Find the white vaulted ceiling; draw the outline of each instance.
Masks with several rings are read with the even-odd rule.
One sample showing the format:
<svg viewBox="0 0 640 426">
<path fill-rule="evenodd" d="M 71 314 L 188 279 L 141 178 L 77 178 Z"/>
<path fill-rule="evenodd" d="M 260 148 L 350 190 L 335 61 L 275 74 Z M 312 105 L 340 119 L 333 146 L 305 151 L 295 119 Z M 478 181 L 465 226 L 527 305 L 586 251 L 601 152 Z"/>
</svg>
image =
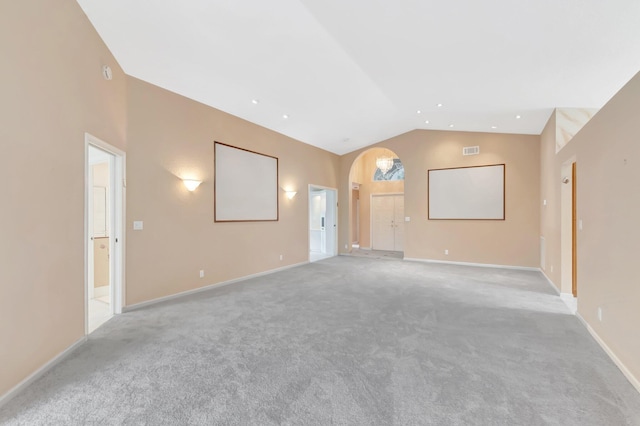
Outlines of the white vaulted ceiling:
<svg viewBox="0 0 640 426">
<path fill-rule="evenodd" d="M 414 129 L 427 129 L 539 134 L 554 107 L 599 108 L 640 69 L 640 0 L 487 0 L 428 1 L 424 0 L 108 0 L 77 0 L 126 73 L 315 146 L 341 154 Z"/>
</svg>

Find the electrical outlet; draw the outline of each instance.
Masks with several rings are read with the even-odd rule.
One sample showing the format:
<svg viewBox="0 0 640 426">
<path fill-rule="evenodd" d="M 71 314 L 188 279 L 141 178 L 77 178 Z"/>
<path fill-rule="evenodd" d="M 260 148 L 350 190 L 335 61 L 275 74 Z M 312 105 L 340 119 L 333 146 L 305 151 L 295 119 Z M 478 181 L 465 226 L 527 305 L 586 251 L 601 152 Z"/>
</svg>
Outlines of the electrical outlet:
<svg viewBox="0 0 640 426">
<path fill-rule="evenodd" d="M 344 247 L 346 249 L 348 249 L 348 245 L 346 243 Z"/>
<path fill-rule="evenodd" d="M 204 270 L 200 270 L 199 274 L 200 278 L 204 278 Z"/>
<path fill-rule="evenodd" d="M 449 254 L 449 250 L 447 249 L 445 249 L 444 252 L 445 255 L 448 255 Z"/>
<path fill-rule="evenodd" d="M 552 272 L 553 274 L 554 268 L 552 264 L 550 267 L 550 272 Z"/>
<path fill-rule="evenodd" d="M 602 308 L 600 307 L 598 307 L 597 313 L 598 319 L 601 323 L 602 321 Z"/>
<path fill-rule="evenodd" d="M 281 262 L 283 260 L 283 256 L 284 255 L 280 254 L 279 259 Z"/>
</svg>

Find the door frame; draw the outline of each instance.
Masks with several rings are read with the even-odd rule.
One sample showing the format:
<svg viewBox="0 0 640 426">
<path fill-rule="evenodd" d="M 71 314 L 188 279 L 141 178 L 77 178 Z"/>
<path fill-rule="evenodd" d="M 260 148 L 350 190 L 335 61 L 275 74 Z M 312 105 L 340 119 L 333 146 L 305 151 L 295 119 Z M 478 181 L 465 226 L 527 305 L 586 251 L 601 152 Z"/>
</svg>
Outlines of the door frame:
<svg viewBox="0 0 640 426">
<path fill-rule="evenodd" d="M 388 196 L 395 196 L 402 195 L 404 198 L 404 192 L 391 192 L 387 193 L 374 193 L 370 194 L 370 200 L 369 204 L 370 208 L 370 215 L 369 222 L 370 226 L 369 232 L 370 230 L 370 237 L 369 239 L 371 250 L 374 250 L 373 245 L 373 197 Z M 404 211 L 403 214 L 404 217 Z M 404 221 L 403 224 L 404 227 Z"/>
<path fill-rule="evenodd" d="M 334 218 L 334 227 L 333 238 L 334 242 L 331 257 L 336 256 L 338 253 L 338 189 L 309 183 L 307 193 L 307 242 L 308 260 L 311 261 L 310 250 L 311 236 L 310 231 L 311 225 L 310 221 L 311 197 L 312 190 L 316 189 L 328 191 L 333 191 L 335 197 L 331 207 L 333 208 Z M 329 205 L 327 202 L 327 210 L 329 209 Z"/>
<path fill-rule="evenodd" d="M 577 172 L 574 177 L 574 168 L 577 163 L 576 156 L 573 156 L 561 164 L 560 171 L 561 182 L 557 184 L 560 185 L 560 206 L 561 210 L 560 219 L 560 292 L 569 299 L 577 299 L 577 291 L 574 291 L 574 286 L 577 287 L 577 271 L 576 267 L 577 259 L 577 248 L 576 244 L 578 236 L 576 226 L 577 200 L 576 195 L 576 186 Z M 553 268 L 553 264 L 544 266 Z"/>
<path fill-rule="evenodd" d="M 572 256 L 571 260 L 572 264 L 572 293 L 573 297 L 577 297 L 577 233 L 578 229 L 577 208 L 577 171 L 576 162 L 574 161 L 571 166 L 571 170 L 572 176 L 571 180 L 572 202 Z"/>
<path fill-rule="evenodd" d="M 89 271 L 90 262 L 89 257 L 92 250 L 88 249 L 92 242 L 90 232 L 91 228 L 89 215 L 91 210 L 89 204 L 92 198 L 93 183 L 91 177 L 91 166 L 89 162 L 89 150 L 90 146 L 103 151 L 113 156 L 113 160 L 110 164 L 110 177 L 112 203 L 109 208 L 112 214 L 110 216 L 111 233 L 113 237 L 109 239 L 110 265 L 110 276 L 111 308 L 113 314 L 120 314 L 124 305 L 125 285 L 125 243 L 126 161 L 126 153 L 119 149 L 88 133 L 85 133 L 84 186 L 84 301 L 84 311 L 85 335 L 88 334 Z"/>
</svg>

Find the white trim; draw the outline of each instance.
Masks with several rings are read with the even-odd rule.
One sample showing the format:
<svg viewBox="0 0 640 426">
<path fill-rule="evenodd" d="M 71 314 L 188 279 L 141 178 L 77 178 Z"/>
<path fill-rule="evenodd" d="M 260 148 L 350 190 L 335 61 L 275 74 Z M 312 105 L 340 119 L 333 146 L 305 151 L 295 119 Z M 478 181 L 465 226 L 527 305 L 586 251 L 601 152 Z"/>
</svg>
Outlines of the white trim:
<svg viewBox="0 0 640 426">
<path fill-rule="evenodd" d="M 233 279 L 201 287 L 150 300 L 123 307 L 123 312 L 130 312 L 145 307 L 159 303 L 198 293 L 220 287 L 244 281 L 250 279 L 268 275 L 293 268 L 310 263 L 309 261 L 302 262 L 277 268 Z"/>
<path fill-rule="evenodd" d="M 572 294 L 568 293 L 562 293 L 561 291 L 546 274 L 544 270 L 540 269 L 540 271 L 550 286 L 554 291 L 561 299 L 565 304 L 571 313 L 571 314 L 576 315 L 577 313 L 577 299 Z"/>
<path fill-rule="evenodd" d="M 414 258 L 410 258 L 404 257 L 403 260 L 408 261 L 428 263 L 448 264 L 464 266 L 470 266 L 491 268 L 510 269 L 518 270 L 535 271 L 540 271 L 540 269 L 536 267 L 513 266 L 509 265 L 489 264 L 479 263 L 461 262 L 449 261 L 426 259 Z"/>
<path fill-rule="evenodd" d="M 113 255 L 112 269 L 110 271 L 111 282 L 110 284 L 112 313 L 117 314 L 122 313 L 122 307 L 125 303 L 124 299 L 125 291 L 125 255 L 126 213 L 126 153 L 118 148 L 113 146 L 90 134 L 85 132 L 85 197 L 84 229 L 85 245 L 84 249 L 85 313 L 85 335 L 88 335 L 88 258 L 89 252 L 88 247 L 89 243 L 88 196 L 90 189 L 89 173 L 90 169 L 89 160 L 89 145 L 110 154 L 110 178 L 113 189 L 114 202 L 112 208 L 115 214 L 111 218 L 111 225 L 110 251 Z"/>
<path fill-rule="evenodd" d="M 553 282 L 546 274 L 545 271 L 540 268 L 539 269 L 539 270 L 548 283 L 552 288 L 557 295 L 560 296 L 561 296 L 561 292 L 560 291 Z"/>
<path fill-rule="evenodd" d="M 335 188 L 313 184 L 308 184 L 307 197 L 308 195 L 307 206 L 307 239 L 308 237 L 307 246 L 309 252 L 308 257 L 309 262 L 311 258 L 310 253 L 311 234 L 310 225 L 310 211 L 311 195 L 312 189 L 316 189 L 328 191 L 334 191 L 335 196 L 334 201 L 335 205 L 333 206 L 334 218 L 334 236 L 333 236 L 335 244 L 330 257 L 338 256 L 340 251 L 339 242 L 339 226 L 338 222 L 339 216 L 339 193 L 337 188 Z"/>
<path fill-rule="evenodd" d="M 88 340 L 87 337 L 83 336 L 64 350 L 35 371 L 0 397 L 0 408 L 1 408 L 26 388 L 41 377 Z"/>
<path fill-rule="evenodd" d="M 579 313 L 576 313 L 576 316 L 586 328 L 591 335 L 594 339 L 602 348 L 605 352 L 621 371 L 624 375 L 640 394 L 640 380 L 634 376 L 622 362 L 607 345 L 600 337 L 596 332 L 586 321 Z"/>
<path fill-rule="evenodd" d="M 560 293 L 560 297 L 572 314 L 576 315 L 577 313 L 577 298 L 572 295 L 573 294 L 567 293 Z"/>
</svg>

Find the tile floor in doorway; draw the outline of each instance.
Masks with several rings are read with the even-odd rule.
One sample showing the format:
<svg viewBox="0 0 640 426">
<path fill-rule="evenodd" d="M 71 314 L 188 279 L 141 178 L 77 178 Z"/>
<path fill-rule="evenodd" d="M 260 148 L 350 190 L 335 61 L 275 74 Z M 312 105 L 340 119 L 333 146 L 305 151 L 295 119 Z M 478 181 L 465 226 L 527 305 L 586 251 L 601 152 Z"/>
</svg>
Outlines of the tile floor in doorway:
<svg viewBox="0 0 640 426">
<path fill-rule="evenodd" d="M 109 296 L 104 296 L 98 298 L 90 299 L 88 306 L 89 311 L 88 326 L 88 333 L 91 333 L 107 321 L 112 317 L 109 301 Z"/>
<path fill-rule="evenodd" d="M 309 262 L 313 262 L 329 258 L 334 256 L 327 254 L 319 252 L 311 251 L 310 250 L 309 257 Z"/>
</svg>

